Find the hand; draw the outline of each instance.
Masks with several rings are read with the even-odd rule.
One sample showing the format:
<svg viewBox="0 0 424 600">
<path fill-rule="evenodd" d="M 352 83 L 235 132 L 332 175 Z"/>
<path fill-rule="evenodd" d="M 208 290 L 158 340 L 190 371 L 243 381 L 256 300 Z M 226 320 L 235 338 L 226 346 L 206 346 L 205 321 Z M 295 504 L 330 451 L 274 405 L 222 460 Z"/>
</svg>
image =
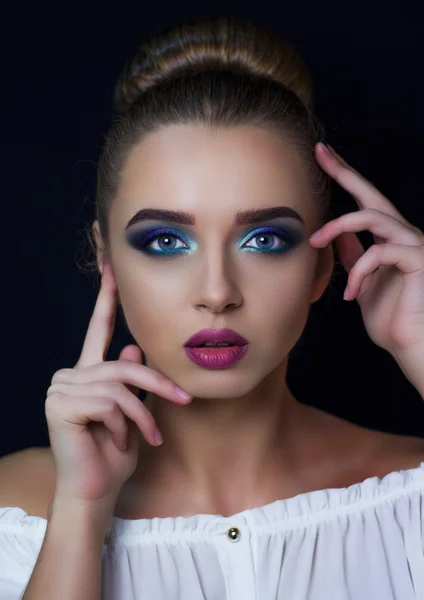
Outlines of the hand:
<svg viewBox="0 0 424 600">
<path fill-rule="evenodd" d="M 73 369 L 61 369 L 54 374 L 47 395 L 45 410 L 56 471 L 56 486 L 55 495 L 80 501 L 106 501 L 114 506 L 123 483 L 133 474 L 137 465 L 139 446 L 139 429 L 150 444 L 157 445 L 153 436 L 157 425 L 152 415 L 136 395 L 138 389 L 144 389 L 178 404 L 188 404 L 192 397 L 185 400 L 177 395 L 175 383 L 157 372 L 141 364 L 141 349 L 134 345 L 126 346 L 121 352 L 117 361 L 104 361 L 112 338 L 115 321 L 117 302 L 117 292 L 110 266 L 106 265 L 103 272 L 101 287 L 78 362 Z M 125 442 L 129 443 L 125 451 L 120 448 Z"/>
<path fill-rule="evenodd" d="M 395 358 L 404 355 L 412 348 L 421 349 L 419 355 L 423 358 L 424 338 L 424 235 L 422 231 L 406 221 L 390 201 L 332 150 L 333 154 L 327 154 L 324 145 L 320 143 L 315 146 L 316 156 L 320 166 L 354 197 L 361 210 L 346 214 L 327 223 L 321 229 L 321 235 L 315 240 L 309 239 L 309 244 L 315 248 L 324 247 L 334 239 L 343 265 L 348 274 L 348 294 L 345 299 L 357 299 L 367 332 L 374 343 L 392 354 Z M 373 235 L 375 243 L 366 252 L 355 233 L 362 230 L 369 230 Z"/>
</svg>

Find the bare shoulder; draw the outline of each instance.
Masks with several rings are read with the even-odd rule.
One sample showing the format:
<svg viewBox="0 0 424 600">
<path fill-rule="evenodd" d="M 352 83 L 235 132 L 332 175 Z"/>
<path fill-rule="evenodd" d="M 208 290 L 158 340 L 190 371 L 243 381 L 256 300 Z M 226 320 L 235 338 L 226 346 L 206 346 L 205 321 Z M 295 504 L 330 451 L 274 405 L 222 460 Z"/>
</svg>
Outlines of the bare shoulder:
<svg viewBox="0 0 424 600">
<path fill-rule="evenodd" d="M 352 477 L 360 481 L 368 477 L 376 475 L 381 478 L 385 475 L 394 471 L 407 470 L 419 467 L 421 462 L 424 462 L 424 438 L 393 433 L 376 430 L 359 425 L 337 416 L 313 407 L 308 407 L 313 419 L 314 426 L 319 428 L 323 436 L 321 445 L 327 445 L 327 455 L 339 457 L 338 463 L 341 467 L 341 473 L 352 473 Z"/>
<path fill-rule="evenodd" d="M 382 477 L 387 474 L 394 471 L 407 470 L 419 467 L 421 462 L 424 462 L 424 438 L 381 431 L 372 429 L 351 423 L 345 421 L 346 431 L 351 430 L 353 434 L 352 440 L 357 440 L 356 447 L 359 441 L 364 448 L 369 448 L 369 453 L 366 461 L 372 474 Z"/>
<path fill-rule="evenodd" d="M 0 506 L 17 507 L 21 508 L 30 515 L 37 516 L 47 519 L 49 504 L 54 494 L 55 480 L 55 470 L 51 451 L 49 447 L 43 448 L 32 447 L 1 457 L 0 462 Z"/>
<path fill-rule="evenodd" d="M 412 469 L 419 467 L 421 462 L 424 462 L 424 438 L 397 434 L 385 433 L 382 436 L 382 442 L 380 452 L 376 455 L 377 463 L 381 465 L 382 470 L 386 472 Z"/>
</svg>

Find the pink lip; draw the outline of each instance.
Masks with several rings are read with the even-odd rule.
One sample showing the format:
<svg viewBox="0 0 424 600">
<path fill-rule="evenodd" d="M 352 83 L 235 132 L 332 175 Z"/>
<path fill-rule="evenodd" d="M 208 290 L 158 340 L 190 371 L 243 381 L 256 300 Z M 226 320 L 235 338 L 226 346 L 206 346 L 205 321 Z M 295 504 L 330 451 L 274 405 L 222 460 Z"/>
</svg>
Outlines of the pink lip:
<svg viewBox="0 0 424 600">
<path fill-rule="evenodd" d="M 199 331 L 189 338 L 184 345 L 186 347 L 197 347 L 208 342 L 211 343 L 228 343 L 234 346 L 243 346 L 249 343 L 242 335 L 230 329 L 226 328 L 221 330 L 205 329 Z"/>
<path fill-rule="evenodd" d="M 222 369 L 234 364 L 240 360 L 246 353 L 249 347 L 247 343 L 243 345 L 235 345 L 227 347 L 208 348 L 206 347 L 193 347 L 185 346 L 184 349 L 188 357 L 196 364 L 202 367 L 212 369 Z"/>
</svg>

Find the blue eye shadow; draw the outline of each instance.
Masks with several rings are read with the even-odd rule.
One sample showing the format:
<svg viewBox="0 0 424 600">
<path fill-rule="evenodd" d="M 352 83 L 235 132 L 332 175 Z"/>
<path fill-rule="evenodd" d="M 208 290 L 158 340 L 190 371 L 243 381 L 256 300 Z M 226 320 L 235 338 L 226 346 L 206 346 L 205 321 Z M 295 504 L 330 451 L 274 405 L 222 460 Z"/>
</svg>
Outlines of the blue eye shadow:
<svg viewBox="0 0 424 600">
<path fill-rule="evenodd" d="M 271 234 L 283 239 L 282 245 L 281 245 L 276 248 L 269 249 L 248 246 L 243 249 L 246 250 L 264 254 L 282 254 L 288 252 L 301 243 L 303 236 L 298 232 L 288 227 L 282 229 L 270 226 L 266 226 L 254 231 L 250 231 L 248 235 L 243 240 L 243 244 L 262 235 Z"/>
<path fill-rule="evenodd" d="M 197 247 L 197 243 L 191 241 L 180 231 L 175 230 L 169 227 L 154 228 L 148 228 L 127 234 L 127 239 L 130 245 L 135 249 L 148 255 L 158 257 L 169 257 L 184 253 L 193 252 Z M 290 251 L 301 243 L 304 238 L 303 234 L 295 229 L 288 226 L 281 228 L 266 226 L 254 230 L 250 230 L 248 234 L 244 236 L 241 246 L 261 235 L 272 234 L 282 239 L 280 247 L 269 249 L 249 246 L 244 248 L 240 247 L 240 249 L 263 254 L 283 254 Z M 180 241 L 189 247 L 172 248 L 168 250 L 154 250 L 146 246 L 161 236 L 168 236 Z"/>
<path fill-rule="evenodd" d="M 189 248 L 179 248 L 167 250 L 154 250 L 147 247 L 148 243 L 161 236 L 166 236 L 173 237 L 189 246 L 189 240 L 179 231 L 174 230 L 171 228 L 164 227 L 162 228 L 150 228 L 145 230 L 137 231 L 128 235 L 127 237 L 129 244 L 137 250 L 150 255 L 159 256 L 167 256 L 193 251 Z"/>
</svg>

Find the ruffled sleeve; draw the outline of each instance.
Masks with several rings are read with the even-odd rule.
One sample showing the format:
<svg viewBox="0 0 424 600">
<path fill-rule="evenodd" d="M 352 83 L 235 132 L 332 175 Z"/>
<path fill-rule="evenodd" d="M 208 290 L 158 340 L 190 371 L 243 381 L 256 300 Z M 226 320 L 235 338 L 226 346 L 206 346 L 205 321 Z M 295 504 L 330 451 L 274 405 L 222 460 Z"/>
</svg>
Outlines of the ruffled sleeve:
<svg viewBox="0 0 424 600">
<path fill-rule="evenodd" d="M 33 571 L 44 539 L 48 520 L 35 516 L 31 516 L 19 507 L 0 507 L 0 600 L 21 600 Z"/>
</svg>

